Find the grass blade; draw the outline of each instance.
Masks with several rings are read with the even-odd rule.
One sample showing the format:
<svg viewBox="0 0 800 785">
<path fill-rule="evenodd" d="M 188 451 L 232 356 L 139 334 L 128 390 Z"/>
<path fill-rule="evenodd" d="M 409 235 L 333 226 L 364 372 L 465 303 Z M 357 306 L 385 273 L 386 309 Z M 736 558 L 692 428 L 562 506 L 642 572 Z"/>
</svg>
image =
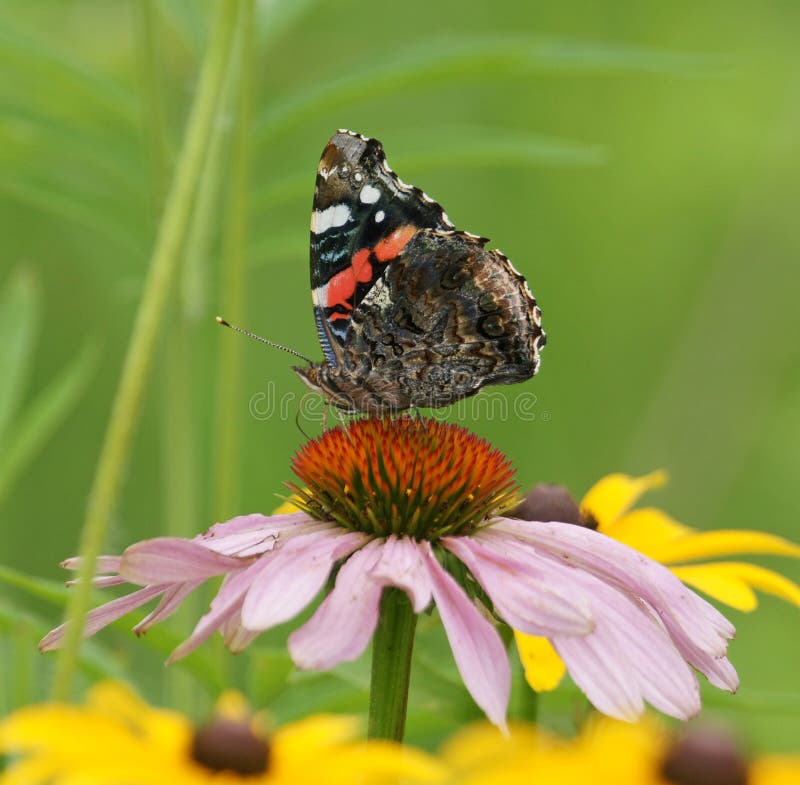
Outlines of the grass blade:
<svg viewBox="0 0 800 785">
<path fill-rule="evenodd" d="M 87 346 L 67 369 L 32 401 L 9 432 L 4 449 L 0 455 L 0 506 L 17 478 L 24 471 L 40 449 L 45 445 L 79 399 L 85 390 L 96 366 L 97 352 L 94 346 Z"/>
<path fill-rule="evenodd" d="M 35 280 L 30 272 L 20 268 L 11 273 L 0 292 L 0 335 L 4 336 L 0 344 L 0 439 L 5 443 L 5 435 L 17 409 L 26 385 L 33 356 L 36 334 L 40 319 L 41 299 Z"/>
</svg>

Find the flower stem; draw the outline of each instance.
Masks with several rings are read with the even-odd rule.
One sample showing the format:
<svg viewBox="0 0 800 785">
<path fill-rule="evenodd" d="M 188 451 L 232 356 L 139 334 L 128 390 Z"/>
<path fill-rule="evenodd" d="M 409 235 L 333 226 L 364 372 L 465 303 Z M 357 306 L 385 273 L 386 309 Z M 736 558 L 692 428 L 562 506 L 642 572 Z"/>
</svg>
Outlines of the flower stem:
<svg viewBox="0 0 800 785">
<path fill-rule="evenodd" d="M 405 592 L 392 588 L 384 591 L 381 603 L 379 622 L 373 639 L 370 699 L 368 729 L 368 737 L 402 741 L 405 727 L 412 655 L 417 617 Z"/>
<path fill-rule="evenodd" d="M 77 668 L 79 647 L 92 592 L 91 580 L 116 501 L 157 343 L 161 321 L 175 277 L 188 222 L 207 146 L 217 114 L 221 89 L 230 60 L 239 2 L 220 2 L 211 25 L 209 42 L 183 143 L 157 235 L 139 307 L 130 339 L 90 493 L 80 546 L 82 560 L 78 583 L 71 594 L 67 614 L 71 622 L 65 636 L 64 646 L 56 665 L 52 694 L 55 700 L 68 700 Z"/>
</svg>

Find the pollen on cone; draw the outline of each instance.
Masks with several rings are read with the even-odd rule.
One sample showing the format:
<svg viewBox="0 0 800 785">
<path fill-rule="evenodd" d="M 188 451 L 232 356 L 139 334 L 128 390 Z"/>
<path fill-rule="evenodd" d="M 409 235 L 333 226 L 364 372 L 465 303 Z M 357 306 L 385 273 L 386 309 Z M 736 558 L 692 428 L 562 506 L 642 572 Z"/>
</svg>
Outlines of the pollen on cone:
<svg viewBox="0 0 800 785">
<path fill-rule="evenodd" d="M 334 520 L 348 528 L 376 534 L 403 534 L 426 539 L 472 530 L 493 515 L 508 509 L 517 499 L 514 471 L 506 457 L 487 442 L 461 427 L 432 420 L 404 418 L 370 418 L 330 430 L 301 448 L 293 460 L 292 468 L 306 488 L 291 486 L 308 512 L 321 520 Z"/>
</svg>

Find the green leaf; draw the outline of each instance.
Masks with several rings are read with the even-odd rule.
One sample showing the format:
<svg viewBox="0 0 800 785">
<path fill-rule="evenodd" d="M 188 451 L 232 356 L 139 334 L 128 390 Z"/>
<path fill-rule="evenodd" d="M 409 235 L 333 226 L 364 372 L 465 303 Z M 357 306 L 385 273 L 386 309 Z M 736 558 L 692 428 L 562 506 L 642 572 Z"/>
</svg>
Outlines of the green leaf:
<svg viewBox="0 0 800 785">
<path fill-rule="evenodd" d="M 135 133 L 138 126 L 138 102 L 134 93 L 106 75 L 102 70 L 91 67 L 58 48 L 55 39 L 43 40 L 38 33 L 29 31 L 20 26 L 7 11 L 0 16 L 0 64 L 6 77 L 0 83 L 0 94 L 5 98 L 10 94 L 25 95 L 29 102 L 54 104 L 76 116 L 97 114 L 103 117 L 106 125 L 110 123 L 130 128 Z M 19 78 L 9 79 L 8 73 L 14 73 Z"/>
<path fill-rule="evenodd" d="M 258 48 L 260 52 L 266 52 L 278 41 L 284 38 L 297 27 L 304 18 L 315 6 L 319 4 L 321 0 L 283 0 L 282 2 L 258 3 L 255 8 L 258 16 L 256 28 L 260 36 Z"/>
<path fill-rule="evenodd" d="M 431 85 L 443 81 L 468 81 L 471 86 L 478 79 L 494 83 L 499 77 L 568 72 L 640 72 L 689 77 L 716 77 L 730 74 L 729 62 L 721 58 L 623 45 L 583 41 L 573 41 L 544 36 L 503 34 L 496 35 L 432 37 L 413 47 L 405 46 L 394 52 L 381 52 L 349 68 L 346 74 L 332 80 L 318 83 L 306 90 L 298 89 L 285 99 L 273 101 L 257 120 L 257 140 L 262 143 L 301 124 L 320 112 L 377 95 L 384 95 L 423 83 Z"/>
<path fill-rule="evenodd" d="M 0 362 L 0 442 L 7 444 L 6 433 L 18 406 L 27 381 L 34 351 L 35 338 L 41 316 L 41 297 L 35 280 L 29 271 L 20 268 L 10 274 L 0 294 Z"/>
<path fill-rule="evenodd" d="M 249 702 L 255 707 L 262 707 L 271 705 L 274 701 L 286 688 L 290 677 L 294 670 L 294 665 L 285 647 L 266 648 L 262 646 L 252 646 L 248 653 L 247 681 L 248 685 L 247 693 Z"/>
<path fill-rule="evenodd" d="M 364 714 L 367 703 L 367 694 L 332 673 L 304 672 L 294 671 L 289 682 L 290 688 L 277 695 L 270 703 L 270 710 L 282 723 L 297 720 L 316 712 L 331 712 Z"/>
<path fill-rule="evenodd" d="M 66 604 L 67 588 L 61 583 L 30 575 L 5 565 L 0 565 L 0 583 L 25 591 L 32 596 L 62 607 Z"/>
<path fill-rule="evenodd" d="M 88 200 L 71 191 L 62 188 L 54 189 L 50 183 L 40 181 L 29 176 L 5 174 L 0 181 L 0 191 L 22 203 L 64 219 L 69 223 L 78 225 L 100 238 L 113 242 L 117 249 L 127 254 L 133 259 L 139 260 L 146 255 L 147 247 L 141 243 L 141 234 L 124 225 L 123 217 L 109 214 L 108 205 L 103 205 L 101 200 Z"/>
<path fill-rule="evenodd" d="M 25 469 L 38 452 L 48 441 L 86 389 L 96 366 L 97 353 L 95 347 L 87 346 L 75 360 L 43 391 L 32 401 L 9 430 L 3 450 L 0 454 L 0 505 L 17 478 Z"/>
<path fill-rule="evenodd" d="M 0 600 L 0 630 L 10 639 L 22 624 L 26 629 L 26 639 L 34 643 L 28 655 L 32 658 L 41 659 L 34 642 L 42 638 L 50 629 L 49 622 L 37 615 L 19 608 L 17 604 L 12 604 Z M 124 678 L 124 674 L 116 657 L 111 655 L 107 648 L 93 641 L 86 641 L 81 651 L 80 665 L 82 671 L 93 678 Z M 35 696 L 29 694 L 25 702 L 30 702 Z M 43 692 L 37 697 L 45 697 Z"/>
</svg>

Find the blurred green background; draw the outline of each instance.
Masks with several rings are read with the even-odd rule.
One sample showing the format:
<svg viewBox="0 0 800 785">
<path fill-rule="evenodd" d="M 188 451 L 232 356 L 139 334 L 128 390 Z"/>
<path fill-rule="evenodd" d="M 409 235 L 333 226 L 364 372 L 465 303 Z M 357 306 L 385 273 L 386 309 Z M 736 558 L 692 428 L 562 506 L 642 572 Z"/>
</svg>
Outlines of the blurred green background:
<svg viewBox="0 0 800 785">
<path fill-rule="evenodd" d="M 222 331 L 213 323 L 216 314 L 319 359 L 308 291 L 308 221 L 318 156 L 332 131 L 343 126 L 383 140 L 392 168 L 439 200 L 458 227 L 490 237 L 525 274 L 543 310 L 548 343 L 537 379 L 495 394 L 535 393 L 534 422 L 467 415 L 464 422 L 511 456 L 524 486 L 543 480 L 565 482 L 578 496 L 606 472 L 668 469 L 672 483 L 649 501 L 698 528 L 756 528 L 798 539 L 800 421 L 798 227 L 800 84 L 800 5 L 791 2 L 487 1 L 386 4 L 287 0 L 258 3 L 251 73 L 253 126 L 247 162 L 251 203 L 243 297 L 237 301 L 225 235 L 236 199 L 230 184 L 240 74 L 234 68 L 182 252 L 184 264 L 165 321 L 106 551 L 117 552 L 135 540 L 168 532 L 193 534 L 218 519 L 276 507 L 293 450 L 305 439 L 294 420 L 302 388 L 288 357 Z M 38 579 L 33 588 L 9 573 L 0 597 L 3 667 L 1 709 L 46 696 L 54 657 L 36 654 L 35 640 L 62 617 L 59 561 L 76 552 L 88 494 L 153 244 L 163 197 L 194 91 L 213 9 L 206 2 L 4 2 L 0 8 L 0 325 L 0 478 L 1 564 Z M 126 631 L 132 620 L 103 633 L 84 649 L 82 680 L 113 672 L 130 677 L 149 698 L 202 713 L 223 685 L 234 682 L 283 719 L 315 709 L 364 710 L 367 666 L 363 661 L 324 676 L 291 673 L 276 630 L 236 660 L 211 645 L 165 673 L 162 658 L 203 607 L 201 602 L 139 643 Z M 706 690 L 707 714 L 738 726 L 757 750 L 796 750 L 800 731 L 800 641 L 797 610 L 766 596 L 756 614 L 729 613 L 739 631 L 730 651 L 744 685 L 737 697 Z M 428 744 L 476 712 L 456 679 L 433 622 L 423 623 L 409 725 L 411 740 Z M 542 700 L 543 721 L 564 728 L 573 716 L 577 693 L 568 689 Z M 270 391 L 291 397 L 287 417 L 254 418 L 249 402 Z M 797 563 L 762 556 L 757 561 L 798 579 Z M 232 341 L 243 365 L 238 379 L 223 354 Z"/>
</svg>

